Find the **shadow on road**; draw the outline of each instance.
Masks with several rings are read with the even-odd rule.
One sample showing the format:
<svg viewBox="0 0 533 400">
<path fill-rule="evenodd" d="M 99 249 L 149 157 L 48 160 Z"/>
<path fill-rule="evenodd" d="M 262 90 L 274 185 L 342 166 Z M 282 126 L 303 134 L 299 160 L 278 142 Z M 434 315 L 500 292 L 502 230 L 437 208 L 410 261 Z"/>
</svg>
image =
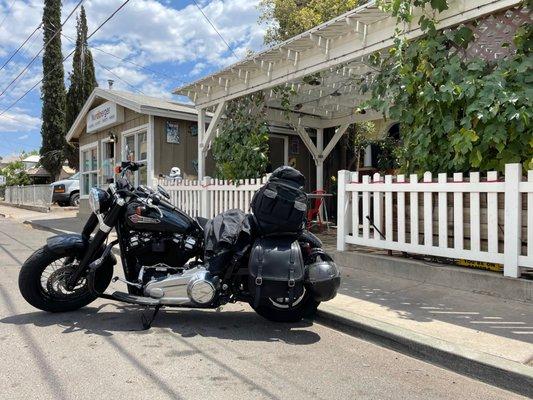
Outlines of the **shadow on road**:
<svg viewBox="0 0 533 400">
<path fill-rule="evenodd" d="M 316 333 L 303 328 L 312 326 L 311 320 L 291 324 L 275 323 L 265 320 L 253 312 L 247 311 L 225 311 L 217 312 L 210 310 L 173 309 L 169 308 L 162 310 L 154 322 L 153 327 L 167 328 L 184 338 L 197 336 L 236 340 L 270 342 L 281 342 L 297 345 L 308 345 L 320 341 L 320 336 Z M 112 336 L 114 332 L 125 332 L 138 331 L 142 334 L 150 331 L 142 331 L 141 316 L 145 309 L 133 306 L 107 303 L 96 307 L 86 307 L 73 312 L 57 314 L 42 312 L 35 312 L 10 316 L 0 320 L 0 323 L 18 325 L 34 325 L 38 327 L 57 325 L 64 328 L 63 333 L 69 333 L 82 331 L 87 334 L 93 334 L 103 336 Z"/>
</svg>

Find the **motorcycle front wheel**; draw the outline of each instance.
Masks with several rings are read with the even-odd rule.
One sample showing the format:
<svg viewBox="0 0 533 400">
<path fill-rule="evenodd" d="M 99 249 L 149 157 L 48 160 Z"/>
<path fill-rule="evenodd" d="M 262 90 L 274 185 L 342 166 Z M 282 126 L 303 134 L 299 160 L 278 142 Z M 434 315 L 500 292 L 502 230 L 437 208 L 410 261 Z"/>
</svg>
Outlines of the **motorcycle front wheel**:
<svg viewBox="0 0 533 400">
<path fill-rule="evenodd" d="M 280 299 L 274 299 L 270 298 L 261 302 L 258 307 L 254 307 L 253 303 L 250 304 L 258 314 L 268 320 L 275 322 L 299 322 L 304 318 L 308 318 L 315 315 L 317 308 L 320 303 L 314 299 L 308 291 L 304 290 L 303 294 L 299 298 L 294 300 L 292 307 L 289 306 L 288 299 L 278 298 Z"/>
<path fill-rule="evenodd" d="M 33 306 L 41 310 L 51 312 L 64 312 L 76 310 L 87 305 L 96 299 L 95 295 L 90 292 L 85 278 L 81 279 L 73 290 L 67 290 L 66 282 L 72 271 L 79 262 L 82 256 L 77 248 L 64 248 L 59 251 L 52 251 L 45 245 L 32 254 L 22 266 L 19 275 L 19 290 L 26 301 Z M 105 290 L 111 281 L 113 270 L 113 265 L 105 265 L 100 267 L 95 278 L 95 286 L 101 293 Z"/>
</svg>

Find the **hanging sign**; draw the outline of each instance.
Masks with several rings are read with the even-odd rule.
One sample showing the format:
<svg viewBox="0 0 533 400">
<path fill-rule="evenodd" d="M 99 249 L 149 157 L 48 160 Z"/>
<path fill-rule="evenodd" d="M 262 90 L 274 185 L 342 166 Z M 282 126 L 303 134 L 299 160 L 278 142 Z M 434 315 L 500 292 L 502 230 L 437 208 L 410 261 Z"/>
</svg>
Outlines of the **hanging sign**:
<svg viewBox="0 0 533 400">
<path fill-rule="evenodd" d="M 124 111 L 122 107 L 113 102 L 109 101 L 95 108 L 88 112 L 87 117 L 87 133 L 95 132 L 124 122 Z"/>
</svg>

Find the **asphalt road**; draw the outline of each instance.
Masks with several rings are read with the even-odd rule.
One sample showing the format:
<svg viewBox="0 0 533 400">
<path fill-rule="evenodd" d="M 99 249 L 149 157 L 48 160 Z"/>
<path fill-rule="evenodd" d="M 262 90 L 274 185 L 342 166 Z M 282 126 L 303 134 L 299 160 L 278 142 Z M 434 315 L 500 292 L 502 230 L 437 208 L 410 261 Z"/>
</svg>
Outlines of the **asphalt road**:
<svg viewBox="0 0 533 400">
<path fill-rule="evenodd" d="M 273 399 L 514 399 L 518 396 L 427 363 L 308 321 L 295 325 L 276 324 L 265 321 L 244 304 L 227 306 L 221 311 L 163 310 L 150 331 L 139 331 L 141 309 L 100 300 L 77 312 L 62 314 L 50 314 L 38 311 L 25 303 L 18 291 L 17 280 L 20 264 L 51 235 L 0 217 L 0 383 L 0 399 L 13 399 Z"/>
</svg>

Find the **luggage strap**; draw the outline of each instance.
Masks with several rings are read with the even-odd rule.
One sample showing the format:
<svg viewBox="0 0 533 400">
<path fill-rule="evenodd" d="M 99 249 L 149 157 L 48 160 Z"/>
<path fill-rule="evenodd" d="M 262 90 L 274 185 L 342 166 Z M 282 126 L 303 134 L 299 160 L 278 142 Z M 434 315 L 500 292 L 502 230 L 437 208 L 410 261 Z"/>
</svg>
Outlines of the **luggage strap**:
<svg viewBox="0 0 533 400">
<path fill-rule="evenodd" d="M 289 278 L 288 282 L 289 292 L 289 308 L 291 308 L 293 304 L 294 298 L 294 291 L 295 283 L 294 276 L 295 254 L 294 243 L 291 245 L 289 262 L 290 266 L 289 271 Z"/>
<path fill-rule="evenodd" d="M 263 246 L 261 243 L 258 253 L 258 263 L 259 263 L 256 280 L 255 281 L 256 286 L 254 304 L 255 309 L 259 306 L 260 300 L 261 288 L 263 281 L 262 277 L 263 263 Z"/>
</svg>

